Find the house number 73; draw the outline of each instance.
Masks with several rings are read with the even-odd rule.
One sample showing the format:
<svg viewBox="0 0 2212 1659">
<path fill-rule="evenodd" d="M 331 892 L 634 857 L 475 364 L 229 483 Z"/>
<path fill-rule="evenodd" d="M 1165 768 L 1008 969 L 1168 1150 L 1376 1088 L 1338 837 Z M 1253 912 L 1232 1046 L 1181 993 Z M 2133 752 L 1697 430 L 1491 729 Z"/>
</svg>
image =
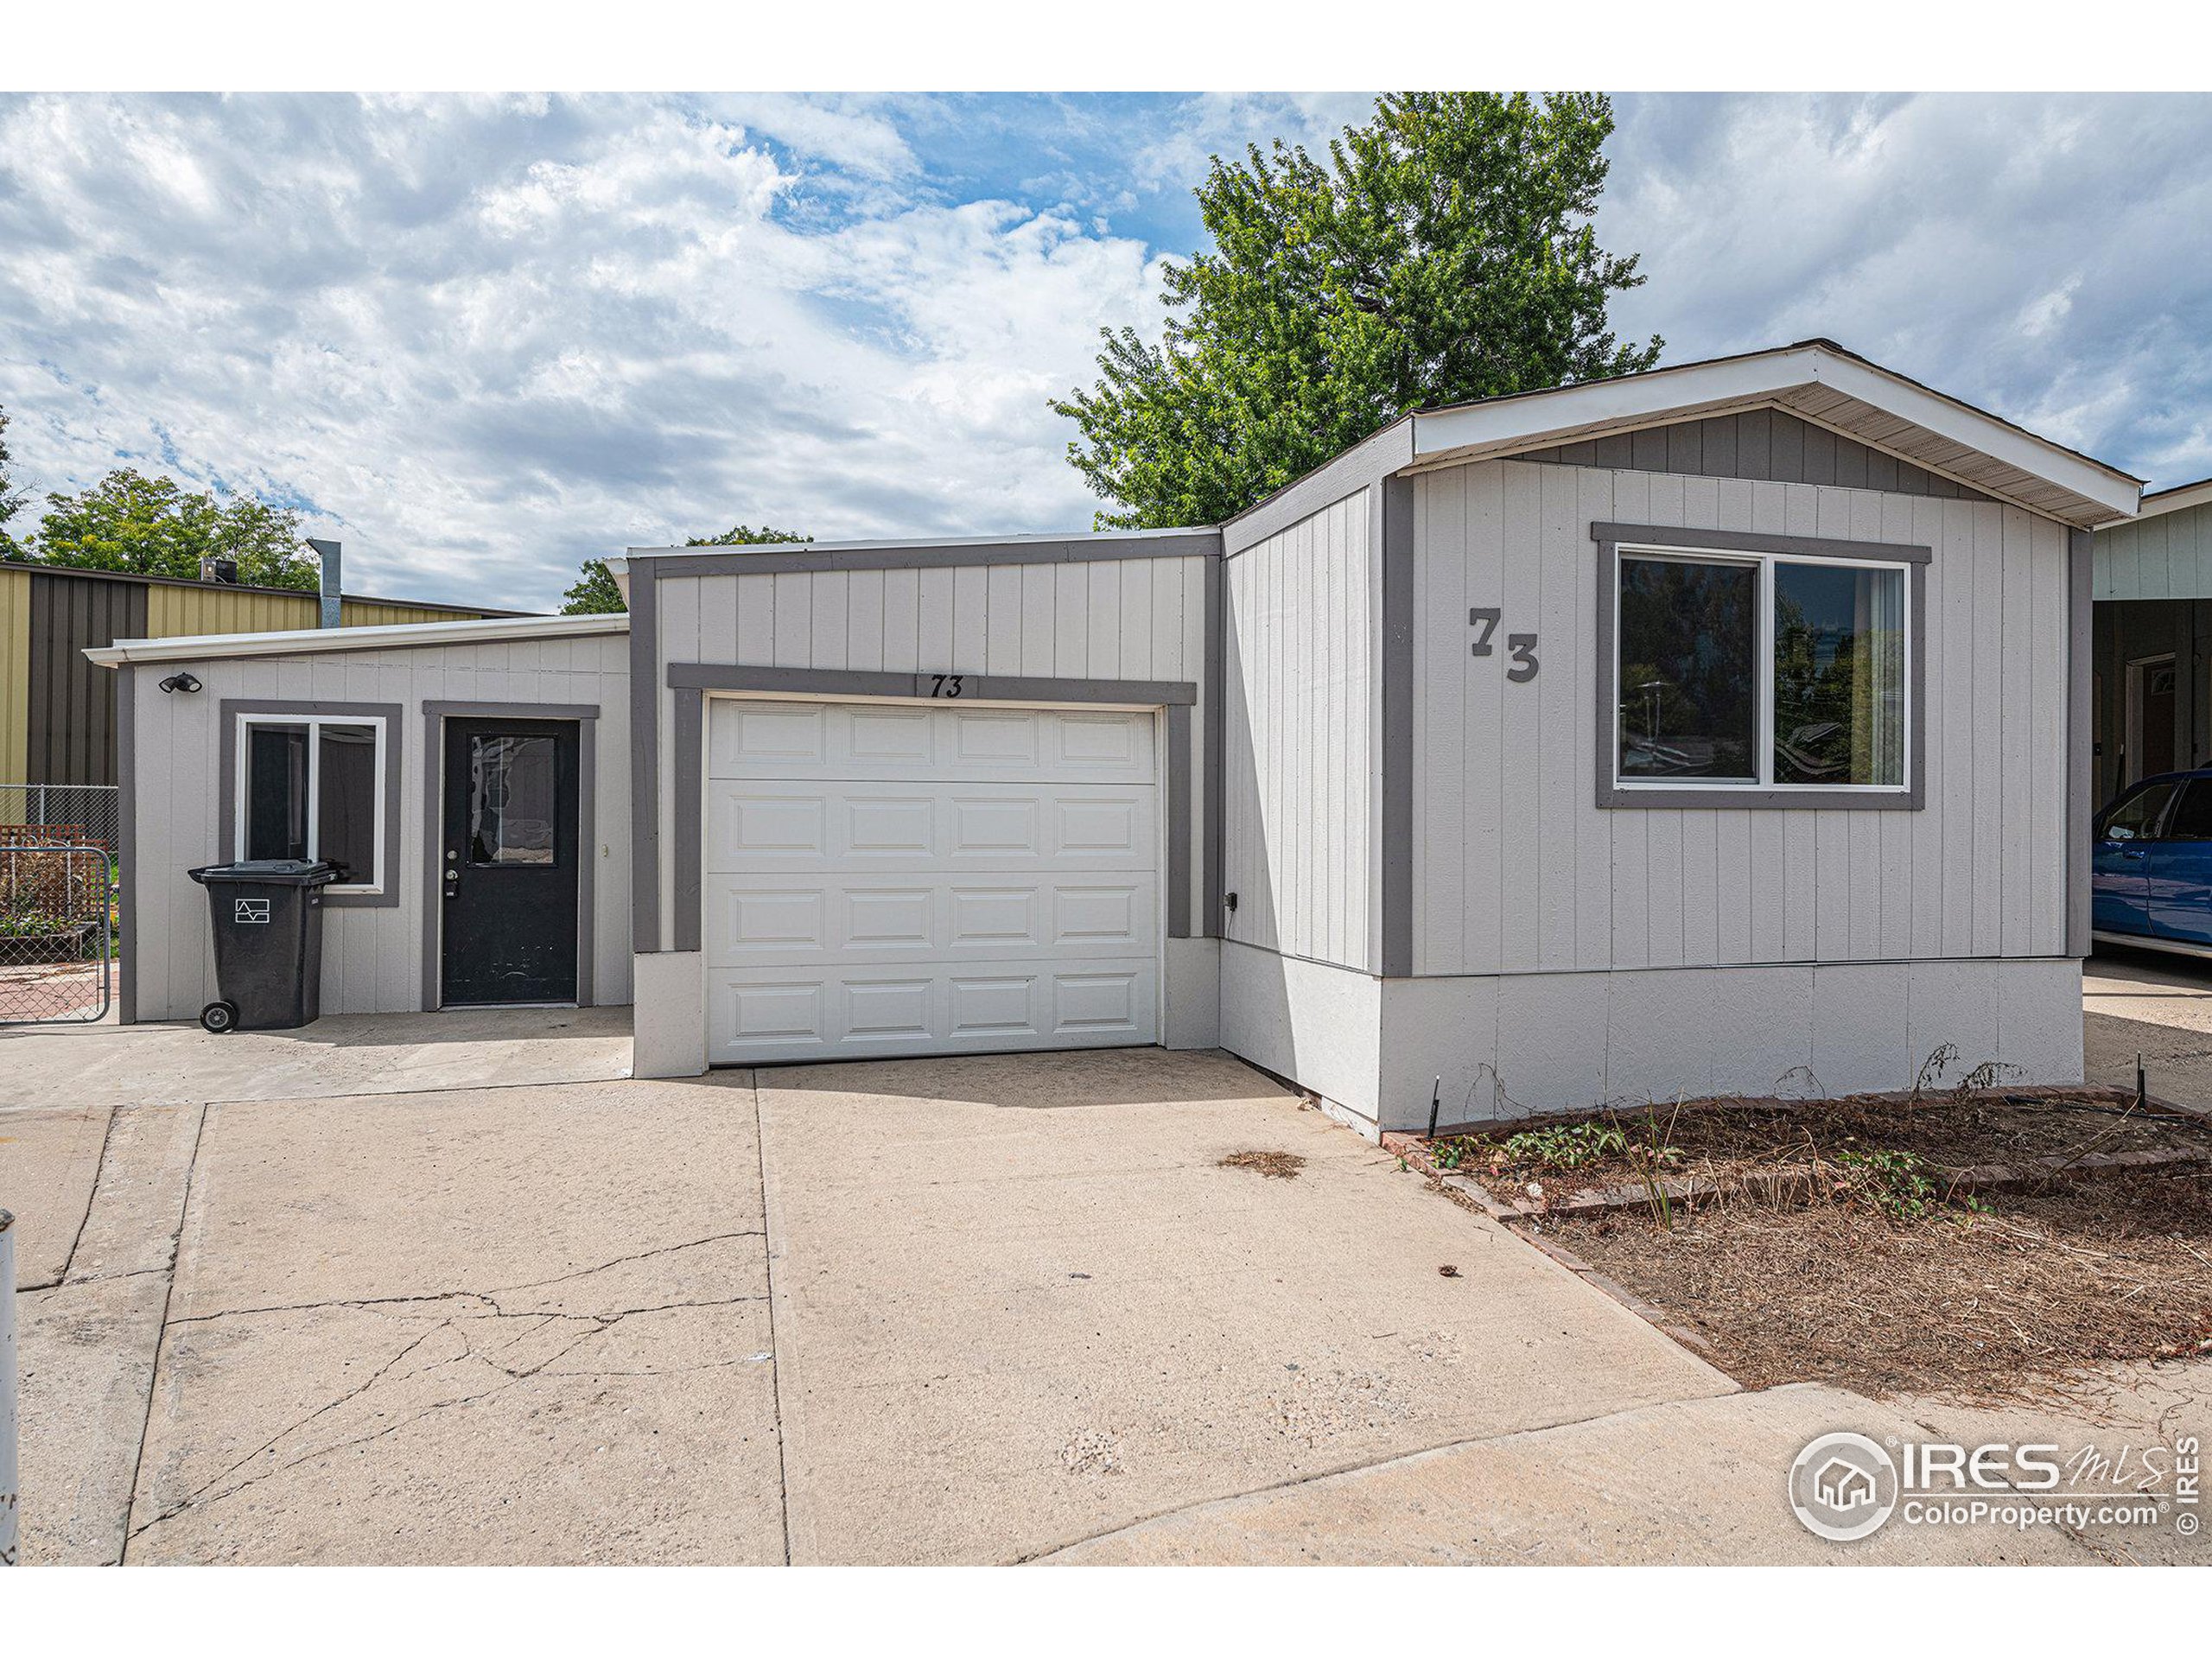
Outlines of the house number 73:
<svg viewBox="0 0 2212 1659">
<path fill-rule="evenodd" d="M 1512 683 L 1524 683 L 1535 677 L 1540 665 L 1536 656 L 1537 633 L 1510 633 L 1504 641 L 1511 655 L 1512 665 L 1506 671 L 1506 678 Z M 1470 626 L 1475 632 L 1471 654 L 1478 658 L 1493 655 L 1493 637 L 1502 618 L 1502 610 L 1495 607 L 1476 607 L 1470 610 Z"/>
</svg>

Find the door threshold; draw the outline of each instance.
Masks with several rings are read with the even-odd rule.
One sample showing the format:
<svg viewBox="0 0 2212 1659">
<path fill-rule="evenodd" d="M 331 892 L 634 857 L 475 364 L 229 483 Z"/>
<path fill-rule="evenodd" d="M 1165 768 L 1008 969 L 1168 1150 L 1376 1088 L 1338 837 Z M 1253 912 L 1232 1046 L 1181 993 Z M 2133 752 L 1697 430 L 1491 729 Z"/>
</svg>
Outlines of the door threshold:
<svg viewBox="0 0 2212 1659">
<path fill-rule="evenodd" d="M 442 1003 L 435 1012 L 459 1012 L 490 1009 L 578 1009 L 585 1006 L 573 1001 L 535 1001 L 456 1003 Z"/>
</svg>

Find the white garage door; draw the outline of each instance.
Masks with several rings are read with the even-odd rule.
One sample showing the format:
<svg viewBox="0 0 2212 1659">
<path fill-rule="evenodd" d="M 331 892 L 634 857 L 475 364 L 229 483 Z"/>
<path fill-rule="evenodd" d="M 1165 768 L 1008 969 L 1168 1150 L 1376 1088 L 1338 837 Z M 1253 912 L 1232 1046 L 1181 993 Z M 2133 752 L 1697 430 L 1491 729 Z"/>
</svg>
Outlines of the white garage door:
<svg viewBox="0 0 2212 1659">
<path fill-rule="evenodd" d="M 724 1065 L 861 1056 L 1147 1044 L 1156 1041 L 1161 895 L 1154 717 L 1147 713 L 719 700 L 710 702 L 702 868 L 709 1060 Z"/>
</svg>

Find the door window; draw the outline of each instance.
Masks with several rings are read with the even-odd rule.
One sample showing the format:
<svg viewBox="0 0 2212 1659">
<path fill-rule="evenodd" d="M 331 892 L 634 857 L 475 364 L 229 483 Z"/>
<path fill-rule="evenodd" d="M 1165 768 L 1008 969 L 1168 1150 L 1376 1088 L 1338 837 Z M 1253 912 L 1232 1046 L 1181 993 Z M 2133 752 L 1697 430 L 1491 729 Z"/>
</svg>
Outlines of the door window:
<svg viewBox="0 0 2212 1659">
<path fill-rule="evenodd" d="M 557 746 L 555 737 L 534 734 L 471 737 L 468 862 L 475 868 L 550 867 L 556 862 Z"/>
</svg>

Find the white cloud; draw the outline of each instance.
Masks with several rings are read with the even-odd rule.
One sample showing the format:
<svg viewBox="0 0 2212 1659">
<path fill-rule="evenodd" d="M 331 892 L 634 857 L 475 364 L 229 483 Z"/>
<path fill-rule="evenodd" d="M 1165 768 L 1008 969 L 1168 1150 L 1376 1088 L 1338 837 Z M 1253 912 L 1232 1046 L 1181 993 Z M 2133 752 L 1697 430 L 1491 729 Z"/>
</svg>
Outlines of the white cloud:
<svg viewBox="0 0 2212 1659">
<path fill-rule="evenodd" d="M 712 115 L 668 100 L 34 99 L 0 105 L 0 391 L 21 472 L 44 487 L 81 485 L 126 456 L 185 479 L 314 501 L 347 547 L 348 584 L 360 589 L 550 605 L 582 556 L 752 519 L 836 536 L 1044 528 L 1084 524 L 1095 504 L 1059 456 L 1068 434 L 1044 402 L 1087 374 L 1098 326 L 1151 319 L 1158 276 L 1141 243 L 1002 201 L 950 205 L 889 187 L 915 163 L 877 111 L 730 99 Z M 849 193 L 826 219 L 799 211 L 806 192 Z"/>
<path fill-rule="evenodd" d="M 2212 182 L 2201 161 L 2212 137 L 2212 100 L 2147 97 L 1846 97 L 1624 99 L 1599 235 L 1609 250 L 1642 252 L 1648 284 L 1614 307 L 1624 334 L 1664 333 L 1670 363 L 1820 334 L 2069 444 L 2164 482 L 2212 474 Z"/>
</svg>

